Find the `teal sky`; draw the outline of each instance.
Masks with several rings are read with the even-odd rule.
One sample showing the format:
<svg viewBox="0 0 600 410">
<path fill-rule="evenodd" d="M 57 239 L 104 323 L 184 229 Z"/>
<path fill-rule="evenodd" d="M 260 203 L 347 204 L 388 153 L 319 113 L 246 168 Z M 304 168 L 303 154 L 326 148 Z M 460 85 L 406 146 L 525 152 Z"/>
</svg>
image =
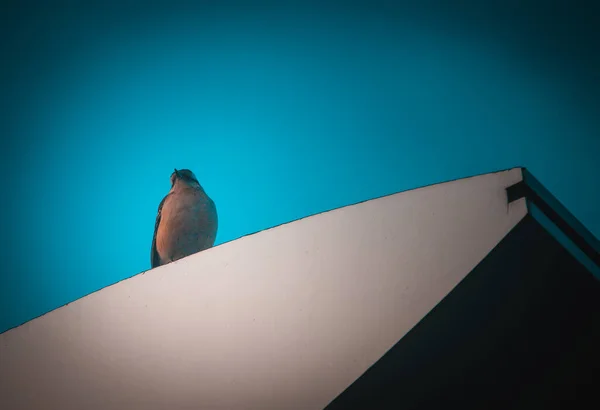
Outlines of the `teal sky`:
<svg viewBox="0 0 600 410">
<path fill-rule="evenodd" d="M 0 289 L 0 332 L 114 282 L 149 269 L 151 243 L 157 206 L 169 188 L 169 176 L 174 167 L 192 169 L 217 205 L 220 222 L 217 244 L 309 215 L 407 189 L 517 166 L 526 166 L 591 232 L 600 237 L 600 124 L 600 104 L 597 75 L 599 58 L 590 51 L 598 44 L 588 34 L 585 17 L 555 9 L 534 20 L 535 10 L 478 6 L 465 13 L 385 6 L 383 2 L 369 2 L 371 6 L 349 8 L 217 7 L 178 8 L 167 6 L 137 10 L 130 7 L 62 10 L 54 8 L 6 9 L 1 29 L 3 54 L 9 57 L 0 70 L 2 147 L 0 171 L 4 175 Z"/>
</svg>

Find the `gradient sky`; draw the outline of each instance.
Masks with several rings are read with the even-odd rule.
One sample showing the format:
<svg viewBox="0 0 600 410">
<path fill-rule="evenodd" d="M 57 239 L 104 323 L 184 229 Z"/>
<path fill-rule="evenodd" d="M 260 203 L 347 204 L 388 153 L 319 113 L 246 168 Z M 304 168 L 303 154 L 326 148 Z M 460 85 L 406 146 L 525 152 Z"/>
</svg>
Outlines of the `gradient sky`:
<svg viewBox="0 0 600 410">
<path fill-rule="evenodd" d="M 515 7 L 512 2 L 475 4 L 462 10 L 441 9 L 430 2 L 423 8 L 400 6 L 401 2 L 369 1 L 370 6 L 293 7 L 231 4 L 190 7 L 121 5 L 64 9 L 48 6 L 1 9 L 0 133 L 2 137 L 0 172 L 4 175 L 0 289 L 0 332 L 150 267 L 150 249 L 157 206 L 169 189 L 169 176 L 174 167 L 192 169 L 218 207 L 220 223 L 217 244 L 319 212 L 416 187 L 517 166 L 526 166 L 596 237 L 600 237 L 600 149 L 599 44 L 589 18 L 573 0 L 570 8 Z"/>
</svg>

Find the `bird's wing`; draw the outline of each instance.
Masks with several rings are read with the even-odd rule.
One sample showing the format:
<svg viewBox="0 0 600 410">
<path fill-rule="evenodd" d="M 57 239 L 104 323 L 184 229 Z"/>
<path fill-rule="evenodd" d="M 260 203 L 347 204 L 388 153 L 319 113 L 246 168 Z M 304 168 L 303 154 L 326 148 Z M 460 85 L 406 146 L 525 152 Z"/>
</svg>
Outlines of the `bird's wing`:
<svg viewBox="0 0 600 410">
<path fill-rule="evenodd" d="M 153 236 L 151 252 L 151 267 L 154 268 L 160 265 L 160 258 L 156 249 L 156 238 L 159 225 L 160 225 L 162 208 L 166 200 L 170 194 L 168 194 L 162 200 L 159 205 L 155 222 L 154 234 Z"/>
</svg>

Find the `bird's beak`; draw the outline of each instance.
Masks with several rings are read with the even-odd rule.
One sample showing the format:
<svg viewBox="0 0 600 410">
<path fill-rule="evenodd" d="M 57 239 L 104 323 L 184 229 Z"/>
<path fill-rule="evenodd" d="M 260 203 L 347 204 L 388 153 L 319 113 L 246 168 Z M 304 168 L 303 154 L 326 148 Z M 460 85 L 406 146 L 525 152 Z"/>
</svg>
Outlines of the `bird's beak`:
<svg viewBox="0 0 600 410">
<path fill-rule="evenodd" d="M 181 176 L 178 170 L 176 169 L 174 169 L 174 173 L 176 174 L 177 178 L 180 178 Z"/>
</svg>

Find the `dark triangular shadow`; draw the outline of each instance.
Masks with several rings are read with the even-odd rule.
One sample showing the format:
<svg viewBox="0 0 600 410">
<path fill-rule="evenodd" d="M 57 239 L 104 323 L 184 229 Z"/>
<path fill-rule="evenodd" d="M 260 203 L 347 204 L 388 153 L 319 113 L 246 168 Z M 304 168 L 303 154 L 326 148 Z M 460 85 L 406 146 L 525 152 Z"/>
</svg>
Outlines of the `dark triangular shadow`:
<svg viewBox="0 0 600 410">
<path fill-rule="evenodd" d="M 515 408 L 572 409 L 585 408 L 594 401 L 600 357 L 600 283 L 529 214 L 513 229 L 471 273 L 404 337 L 364 374 L 328 405 L 327 409 L 428 409 L 453 407 L 464 409 Z"/>
</svg>

